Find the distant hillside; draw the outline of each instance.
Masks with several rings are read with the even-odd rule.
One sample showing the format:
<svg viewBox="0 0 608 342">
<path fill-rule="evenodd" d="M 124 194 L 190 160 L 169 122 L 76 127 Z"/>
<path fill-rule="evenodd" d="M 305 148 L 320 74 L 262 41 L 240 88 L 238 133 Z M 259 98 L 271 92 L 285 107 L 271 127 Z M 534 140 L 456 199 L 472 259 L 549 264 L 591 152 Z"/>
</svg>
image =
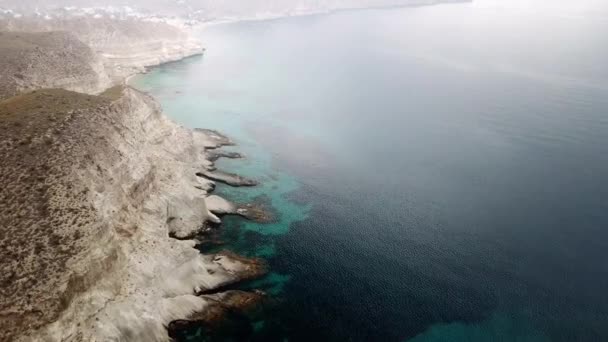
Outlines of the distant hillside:
<svg viewBox="0 0 608 342">
<path fill-rule="evenodd" d="M 114 82 L 118 82 L 126 76 L 143 71 L 145 67 L 156 65 L 166 62 L 176 60 L 202 52 L 202 48 L 199 42 L 191 38 L 188 32 L 180 28 L 164 22 L 149 21 L 133 18 L 122 20 L 106 17 L 98 18 L 90 16 L 79 16 L 66 18 L 42 19 L 36 16 L 31 15 L 17 18 L 11 17 L 0 18 L 0 31 L 20 31 L 33 32 L 66 31 L 71 33 L 83 43 L 89 46 L 93 52 L 100 55 Z M 50 49 L 64 47 L 64 42 L 54 41 Z"/>
<path fill-rule="evenodd" d="M 0 32 L 0 100 L 28 90 L 43 88 L 63 88 L 80 92 L 91 93 L 99 92 L 109 86 L 110 81 L 104 70 L 102 62 L 88 46 L 80 41 L 72 34 L 65 32 L 50 32 L 38 33 L 16 32 Z"/>
</svg>

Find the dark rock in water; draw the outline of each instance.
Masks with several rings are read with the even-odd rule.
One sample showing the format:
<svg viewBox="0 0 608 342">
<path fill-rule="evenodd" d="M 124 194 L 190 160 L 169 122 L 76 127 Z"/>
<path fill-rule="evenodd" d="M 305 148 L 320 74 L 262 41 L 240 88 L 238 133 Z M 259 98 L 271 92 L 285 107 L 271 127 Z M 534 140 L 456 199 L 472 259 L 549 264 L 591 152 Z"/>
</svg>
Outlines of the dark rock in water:
<svg viewBox="0 0 608 342">
<path fill-rule="evenodd" d="M 253 202 L 247 205 L 247 212 L 248 218 L 257 222 L 263 223 L 267 223 L 278 222 L 279 218 L 279 214 L 272 205 L 272 201 L 270 197 L 266 194 L 257 196 L 253 200 Z"/>
<path fill-rule="evenodd" d="M 178 320 L 170 322 L 167 328 L 169 336 L 176 341 L 186 341 L 190 340 L 191 336 L 201 333 L 205 337 L 205 341 L 222 341 L 233 340 L 240 341 L 247 340 L 253 335 L 253 327 L 250 316 L 255 313 L 256 308 L 263 302 L 265 295 L 263 292 L 259 291 L 248 292 L 244 291 L 229 291 L 205 297 L 210 303 L 204 311 L 195 313 L 185 320 Z"/>
<path fill-rule="evenodd" d="M 269 223 L 274 221 L 274 215 L 262 207 L 255 204 L 246 204 L 248 205 L 238 207 L 236 213 L 241 216 L 253 221 L 260 223 Z"/>
<path fill-rule="evenodd" d="M 193 325 L 193 321 L 183 320 L 176 320 L 171 322 L 170 322 L 167 328 L 169 336 L 173 339 L 175 339 L 179 340 L 180 336 Z"/>
<path fill-rule="evenodd" d="M 258 182 L 254 180 L 248 179 L 238 175 L 221 171 L 204 171 L 196 173 L 197 176 L 206 178 L 215 181 L 221 182 L 229 185 L 238 187 L 239 186 L 254 186 L 258 184 Z"/>
<path fill-rule="evenodd" d="M 243 265 L 245 265 L 245 269 L 239 270 L 238 273 L 238 280 L 240 281 L 251 280 L 256 279 L 261 277 L 267 273 L 267 267 L 266 263 L 263 259 L 255 258 L 250 258 L 242 256 L 227 250 L 224 250 L 216 254 L 216 258 L 221 258 L 228 257 L 230 260 L 239 262 Z"/>
<path fill-rule="evenodd" d="M 213 162 L 223 157 L 223 158 L 236 159 L 243 158 L 243 155 L 237 152 L 233 152 L 217 150 L 211 150 L 206 152 L 206 159 Z"/>
</svg>

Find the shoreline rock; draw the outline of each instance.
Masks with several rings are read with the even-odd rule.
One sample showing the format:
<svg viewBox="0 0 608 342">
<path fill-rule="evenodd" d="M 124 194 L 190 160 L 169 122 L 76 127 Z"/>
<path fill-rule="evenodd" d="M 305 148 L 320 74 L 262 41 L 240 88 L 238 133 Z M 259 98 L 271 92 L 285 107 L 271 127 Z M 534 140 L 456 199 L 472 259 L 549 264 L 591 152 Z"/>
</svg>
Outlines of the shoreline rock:
<svg viewBox="0 0 608 342">
<path fill-rule="evenodd" d="M 186 339 L 191 331 L 202 329 L 206 332 L 217 336 L 218 340 L 222 338 L 221 334 L 227 335 L 240 340 L 246 340 L 251 334 L 253 330 L 247 318 L 247 316 L 252 314 L 261 304 L 266 299 L 266 295 L 262 292 L 256 291 L 251 292 L 232 290 L 219 294 L 203 296 L 209 303 L 204 311 L 194 313 L 186 319 L 171 321 L 167 328 L 170 337 L 178 341 Z"/>
<path fill-rule="evenodd" d="M 237 152 L 229 151 L 215 150 L 211 150 L 205 153 L 207 154 L 206 159 L 212 162 L 216 162 L 219 158 L 238 159 L 244 158 L 244 157 L 241 153 Z"/>
<path fill-rule="evenodd" d="M 252 221 L 260 223 L 267 223 L 272 222 L 273 216 L 270 212 L 260 205 L 253 203 L 242 204 L 238 205 L 216 195 L 209 195 L 206 199 L 208 210 L 217 215 L 238 215 Z"/>
<path fill-rule="evenodd" d="M 234 146 L 235 144 L 230 138 L 216 130 L 200 128 L 196 128 L 192 131 L 204 134 L 208 139 L 214 142 L 213 144 L 206 146 L 208 150 L 216 149 L 220 147 L 227 146 Z"/>
<path fill-rule="evenodd" d="M 231 186 L 238 187 L 244 186 L 249 187 L 258 185 L 257 181 L 243 177 L 239 175 L 222 171 L 210 171 L 206 170 L 206 171 L 197 172 L 196 175 L 199 177 L 203 177 L 211 180 L 220 182 Z"/>
</svg>

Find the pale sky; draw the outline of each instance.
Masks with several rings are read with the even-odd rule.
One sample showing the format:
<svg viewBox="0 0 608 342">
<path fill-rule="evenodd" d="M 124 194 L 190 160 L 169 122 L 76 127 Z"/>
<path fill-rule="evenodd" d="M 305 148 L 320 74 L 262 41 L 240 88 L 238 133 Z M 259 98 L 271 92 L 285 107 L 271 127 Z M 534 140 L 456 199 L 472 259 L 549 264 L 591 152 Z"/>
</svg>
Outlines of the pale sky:
<svg viewBox="0 0 608 342">
<path fill-rule="evenodd" d="M 525 12 L 532 14 L 577 17 L 585 17 L 589 16 L 606 18 L 608 21 L 608 0 L 473 0 L 474 7 L 502 10 Z"/>
</svg>

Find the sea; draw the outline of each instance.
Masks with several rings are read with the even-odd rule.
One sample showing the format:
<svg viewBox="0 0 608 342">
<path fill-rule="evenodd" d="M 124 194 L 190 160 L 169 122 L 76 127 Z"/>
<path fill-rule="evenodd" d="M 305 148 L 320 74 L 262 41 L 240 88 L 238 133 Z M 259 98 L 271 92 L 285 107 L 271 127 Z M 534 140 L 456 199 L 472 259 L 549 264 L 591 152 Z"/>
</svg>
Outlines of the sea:
<svg viewBox="0 0 608 342">
<path fill-rule="evenodd" d="M 267 261 L 269 272 L 264 278 L 240 285 L 244 289 L 262 289 L 269 297 L 255 312 L 227 317 L 225 330 L 198 329 L 185 334 L 187 341 L 387 341 L 411 342 L 466 341 L 608 341 L 608 1 L 480 0 L 471 2 L 428 6 L 361 10 L 267 20 L 209 25 L 200 32 L 205 54 L 160 66 L 132 80 L 134 86 L 153 95 L 172 119 L 188 127 L 215 129 L 231 137 L 238 145 L 224 148 L 244 154 L 244 159 L 218 159 L 217 168 L 259 180 L 260 186 L 244 189 L 219 184 L 215 192 L 237 203 L 256 203 L 273 212 L 271 223 L 254 223 L 238 217 L 224 217 L 214 242 L 197 246 L 204 254 L 224 249 Z"/>
</svg>

